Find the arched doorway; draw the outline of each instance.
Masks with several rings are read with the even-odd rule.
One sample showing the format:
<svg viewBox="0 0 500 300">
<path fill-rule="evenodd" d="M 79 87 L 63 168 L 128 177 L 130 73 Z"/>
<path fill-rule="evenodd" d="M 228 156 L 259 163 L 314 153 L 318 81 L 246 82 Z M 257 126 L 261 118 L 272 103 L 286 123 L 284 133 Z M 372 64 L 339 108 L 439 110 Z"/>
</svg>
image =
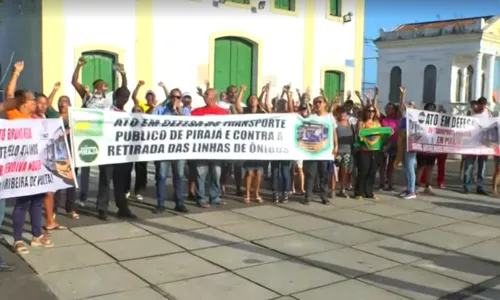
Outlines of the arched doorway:
<svg viewBox="0 0 500 300">
<path fill-rule="evenodd" d="M 116 72 L 113 67 L 116 62 L 116 54 L 111 53 L 103 51 L 90 51 L 82 53 L 82 55 L 87 62 L 82 69 L 82 84 L 88 86 L 93 93 L 93 82 L 98 79 L 104 80 L 108 85 L 108 91 L 114 91 L 116 87 Z"/>
<path fill-rule="evenodd" d="M 400 88 L 402 85 L 402 71 L 400 67 L 399 66 L 395 66 L 391 69 L 390 76 L 389 98 L 389 103 L 399 103 L 401 94 Z"/>
<path fill-rule="evenodd" d="M 243 96 L 243 101 L 245 102 L 250 94 L 255 93 L 256 85 L 255 87 L 256 55 L 256 46 L 247 40 L 236 37 L 223 37 L 215 40 L 214 63 L 214 87 L 217 91 L 221 92 L 226 90 L 228 86 L 233 85 L 238 87 L 243 84 L 247 86 L 247 90 Z"/>
<path fill-rule="evenodd" d="M 437 75 L 437 70 L 435 66 L 433 65 L 427 65 L 424 71 L 423 88 L 423 103 L 435 103 L 436 99 L 436 95 Z"/>
</svg>

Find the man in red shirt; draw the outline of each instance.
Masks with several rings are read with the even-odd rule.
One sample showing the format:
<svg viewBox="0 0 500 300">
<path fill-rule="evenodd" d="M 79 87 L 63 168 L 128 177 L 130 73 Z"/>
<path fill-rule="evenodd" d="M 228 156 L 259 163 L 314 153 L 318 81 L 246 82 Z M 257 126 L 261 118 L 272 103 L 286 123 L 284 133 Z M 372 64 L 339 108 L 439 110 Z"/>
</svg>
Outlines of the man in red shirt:
<svg viewBox="0 0 500 300">
<path fill-rule="evenodd" d="M 222 108 L 217 105 L 217 91 L 214 89 L 209 89 L 205 90 L 204 96 L 204 100 L 206 104 L 206 106 L 198 108 L 192 111 L 191 114 L 193 116 L 217 115 L 226 115 L 228 114 L 227 110 L 226 110 Z"/>
<path fill-rule="evenodd" d="M 200 160 L 196 162 L 196 169 L 197 173 L 196 180 L 196 196 L 198 205 L 203 208 L 208 208 L 210 203 L 216 205 L 222 205 L 224 204 L 221 199 L 221 187 L 220 183 L 221 169 L 221 161 L 212 160 L 204 161 Z M 214 89 L 207 89 L 204 94 L 204 98 L 206 106 L 193 110 L 191 113 L 192 116 L 223 115 L 228 115 L 227 111 L 217 105 L 217 91 Z M 208 174 L 210 174 L 209 197 L 208 202 L 205 196 L 205 184 Z"/>
</svg>

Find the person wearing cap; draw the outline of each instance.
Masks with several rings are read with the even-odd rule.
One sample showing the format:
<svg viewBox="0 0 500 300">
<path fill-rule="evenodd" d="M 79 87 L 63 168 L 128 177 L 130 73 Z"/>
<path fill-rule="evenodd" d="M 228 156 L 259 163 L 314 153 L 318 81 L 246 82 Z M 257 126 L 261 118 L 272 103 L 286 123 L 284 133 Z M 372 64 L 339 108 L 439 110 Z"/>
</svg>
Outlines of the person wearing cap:
<svg viewBox="0 0 500 300">
<path fill-rule="evenodd" d="M 132 93 L 132 99 L 134 102 L 134 106 L 139 106 L 143 109 L 145 113 L 150 114 L 152 113 L 155 108 L 157 104 L 157 98 L 155 92 L 152 90 L 148 90 L 145 95 L 145 101 L 142 101 L 138 99 L 138 94 L 142 86 L 144 86 L 145 82 L 146 81 L 140 80 Z M 165 84 L 161 82 L 157 85 L 162 88 L 165 94 L 165 97 L 168 98 L 168 91 Z"/>
<path fill-rule="evenodd" d="M 188 116 L 192 115 L 191 114 L 192 106 L 192 98 L 189 92 L 186 92 L 182 94 L 181 102 L 182 104 L 182 111 L 183 115 Z"/>
<path fill-rule="evenodd" d="M 472 180 L 474 171 L 473 171 L 476 160 L 477 162 L 477 182 L 476 193 L 482 195 L 488 195 L 484 188 L 484 173 L 488 156 L 486 155 L 466 155 L 464 158 L 464 177 L 463 184 L 465 193 L 470 193 L 472 188 Z M 487 99 L 484 97 L 480 97 L 477 101 L 471 112 L 471 116 L 476 117 L 479 123 L 486 122 L 492 117 L 492 115 L 487 108 Z"/>
</svg>

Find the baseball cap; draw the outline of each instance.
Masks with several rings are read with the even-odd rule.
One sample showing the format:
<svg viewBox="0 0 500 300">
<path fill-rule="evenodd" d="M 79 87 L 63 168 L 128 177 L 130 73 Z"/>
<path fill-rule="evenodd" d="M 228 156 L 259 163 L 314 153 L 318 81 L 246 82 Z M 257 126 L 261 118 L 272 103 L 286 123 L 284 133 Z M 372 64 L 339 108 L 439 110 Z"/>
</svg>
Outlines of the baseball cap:
<svg viewBox="0 0 500 300">
<path fill-rule="evenodd" d="M 189 92 L 184 92 L 186 93 L 183 93 L 181 98 L 183 98 L 187 97 L 191 98 L 191 96 Z"/>
</svg>

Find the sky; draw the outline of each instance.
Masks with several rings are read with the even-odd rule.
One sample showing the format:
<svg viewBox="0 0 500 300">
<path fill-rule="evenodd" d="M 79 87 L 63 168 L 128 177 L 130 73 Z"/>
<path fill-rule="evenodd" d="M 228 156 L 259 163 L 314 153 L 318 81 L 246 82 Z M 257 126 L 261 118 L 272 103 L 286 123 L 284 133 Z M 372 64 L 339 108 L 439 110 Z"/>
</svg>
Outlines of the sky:
<svg viewBox="0 0 500 300">
<path fill-rule="evenodd" d="M 489 15 L 500 15 L 500 0 L 366 0 L 365 9 L 365 40 L 372 40 L 378 38 L 380 29 L 390 30 L 398 25 L 407 23 L 431 21 L 440 19 L 442 20 L 458 18 L 464 18 Z M 370 59 L 377 56 L 376 47 L 370 41 L 366 41 L 364 54 L 365 60 L 365 69 L 364 82 L 376 84 L 376 59 Z"/>
</svg>

